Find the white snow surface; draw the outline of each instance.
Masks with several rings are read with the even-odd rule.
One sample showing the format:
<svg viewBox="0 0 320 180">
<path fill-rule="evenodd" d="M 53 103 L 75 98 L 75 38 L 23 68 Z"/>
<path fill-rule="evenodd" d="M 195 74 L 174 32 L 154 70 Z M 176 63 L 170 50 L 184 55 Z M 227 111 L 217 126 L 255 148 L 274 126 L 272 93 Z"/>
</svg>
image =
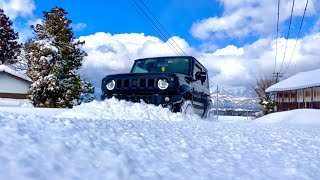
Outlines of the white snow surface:
<svg viewBox="0 0 320 180">
<path fill-rule="evenodd" d="M 26 75 L 20 72 L 14 70 L 5 65 L 0 65 L 0 72 L 5 72 L 12 75 L 23 79 L 27 81 L 32 82 L 32 80 Z"/>
<path fill-rule="evenodd" d="M 287 111 L 274 113 L 257 119 L 256 123 L 273 124 L 278 124 L 297 125 L 303 125 L 320 126 L 320 118 L 319 120 L 320 114 L 320 110 L 314 109 L 297 109 L 295 110 Z"/>
<path fill-rule="evenodd" d="M 320 179 L 320 110 L 299 110 L 272 114 L 255 120 L 243 118 L 220 117 L 216 119 L 201 119 L 195 115 L 183 115 L 179 113 L 175 114 L 166 109 L 142 103 L 138 104 L 112 99 L 102 102 L 94 102 L 78 106 L 72 109 L 56 109 L 13 107 L 0 107 L 0 179 L 145 179 L 308 179 Z"/>
<path fill-rule="evenodd" d="M 293 90 L 307 88 L 316 86 L 320 86 L 320 78 L 319 80 L 320 69 L 318 69 L 314 70 L 305 72 L 301 72 L 278 83 L 273 85 L 266 89 L 266 92 L 273 92 L 280 91 Z"/>
<path fill-rule="evenodd" d="M 32 103 L 29 100 L 25 99 L 18 99 L 4 98 L 0 98 L 0 107 L 33 107 Z"/>
</svg>

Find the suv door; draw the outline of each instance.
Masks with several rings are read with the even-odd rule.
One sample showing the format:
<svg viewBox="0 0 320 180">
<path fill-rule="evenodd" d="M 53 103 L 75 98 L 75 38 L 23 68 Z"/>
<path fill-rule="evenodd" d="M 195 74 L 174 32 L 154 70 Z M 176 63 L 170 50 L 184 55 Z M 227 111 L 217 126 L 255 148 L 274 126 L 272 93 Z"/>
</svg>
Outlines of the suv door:
<svg viewBox="0 0 320 180">
<path fill-rule="evenodd" d="M 201 67 L 196 60 L 195 62 L 194 60 L 193 73 L 193 77 L 195 80 L 193 83 L 192 93 L 193 97 L 193 104 L 195 113 L 202 115 L 204 114 L 205 107 L 205 103 L 203 93 L 204 93 L 203 86 L 201 80 L 196 80 L 196 74 L 197 72 L 201 72 L 203 71 Z"/>
<path fill-rule="evenodd" d="M 209 84 L 208 73 L 206 69 L 202 66 L 201 65 L 202 69 L 202 73 L 204 73 L 201 75 L 205 75 L 205 78 L 201 77 L 204 79 L 201 83 L 202 87 L 201 93 L 203 95 L 201 96 L 203 101 L 204 106 L 204 110 L 203 117 L 207 117 L 208 112 L 212 106 L 212 102 L 210 94 Z"/>
</svg>

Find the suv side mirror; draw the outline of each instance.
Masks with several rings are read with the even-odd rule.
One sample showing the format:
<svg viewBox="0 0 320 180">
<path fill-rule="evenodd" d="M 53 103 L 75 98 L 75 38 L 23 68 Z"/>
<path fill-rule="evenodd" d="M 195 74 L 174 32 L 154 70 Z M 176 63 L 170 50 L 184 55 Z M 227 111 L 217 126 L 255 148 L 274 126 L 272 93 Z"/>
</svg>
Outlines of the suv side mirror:
<svg viewBox="0 0 320 180">
<path fill-rule="evenodd" d="M 192 76 L 185 76 L 185 80 L 187 80 L 189 82 L 193 82 L 194 80 Z"/>
<path fill-rule="evenodd" d="M 195 79 L 196 77 L 196 80 L 201 80 L 201 82 L 204 82 L 206 80 L 207 74 L 206 72 L 198 71 L 198 73 L 197 71 L 195 77 L 196 75 Z"/>
</svg>

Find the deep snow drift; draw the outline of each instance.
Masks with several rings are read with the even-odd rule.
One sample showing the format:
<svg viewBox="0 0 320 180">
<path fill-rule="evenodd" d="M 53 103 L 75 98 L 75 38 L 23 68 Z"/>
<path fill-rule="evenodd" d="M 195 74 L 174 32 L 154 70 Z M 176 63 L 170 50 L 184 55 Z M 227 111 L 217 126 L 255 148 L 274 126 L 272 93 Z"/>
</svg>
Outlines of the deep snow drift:
<svg viewBox="0 0 320 180">
<path fill-rule="evenodd" d="M 247 120 L 243 118 L 237 121 L 222 117 L 218 120 L 212 119 L 201 119 L 194 115 L 173 114 L 169 110 L 145 104 L 136 104 L 113 99 L 103 102 L 94 102 L 76 107 L 70 110 L 30 108 L 0 107 L 0 179 L 165 179 L 318 179 L 320 175 L 320 131 L 319 110 L 299 110 L 283 113 L 277 113 L 255 120 Z"/>
<path fill-rule="evenodd" d="M 27 100 L 9 99 L 11 98 L 0 98 L 0 107 L 33 107 L 33 105 Z"/>
</svg>

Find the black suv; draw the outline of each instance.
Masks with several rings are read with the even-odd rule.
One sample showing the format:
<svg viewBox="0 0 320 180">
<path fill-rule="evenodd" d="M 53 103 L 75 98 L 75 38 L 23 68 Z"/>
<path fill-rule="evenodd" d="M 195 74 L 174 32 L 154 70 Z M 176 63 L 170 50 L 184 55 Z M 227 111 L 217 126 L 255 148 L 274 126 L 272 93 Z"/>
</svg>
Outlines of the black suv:
<svg viewBox="0 0 320 180">
<path fill-rule="evenodd" d="M 188 56 L 174 56 L 170 57 L 155 57 L 135 60 L 135 61 L 130 73 L 122 74 L 109 75 L 102 79 L 102 94 L 101 99 L 114 97 L 118 99 L 122 99 L 134 102 L 139 102 L 142 100 L 145 102 L 170 108 L 171 111 L 176 112 L 189 113 L 186 111 L 193 111 L 203 117 L 207 117 L 208 113 L 210 110 L 212 103 L 210 96 L 208 77 L 206 68 L 202 65 L 194 57 Z"/>
</svg>

